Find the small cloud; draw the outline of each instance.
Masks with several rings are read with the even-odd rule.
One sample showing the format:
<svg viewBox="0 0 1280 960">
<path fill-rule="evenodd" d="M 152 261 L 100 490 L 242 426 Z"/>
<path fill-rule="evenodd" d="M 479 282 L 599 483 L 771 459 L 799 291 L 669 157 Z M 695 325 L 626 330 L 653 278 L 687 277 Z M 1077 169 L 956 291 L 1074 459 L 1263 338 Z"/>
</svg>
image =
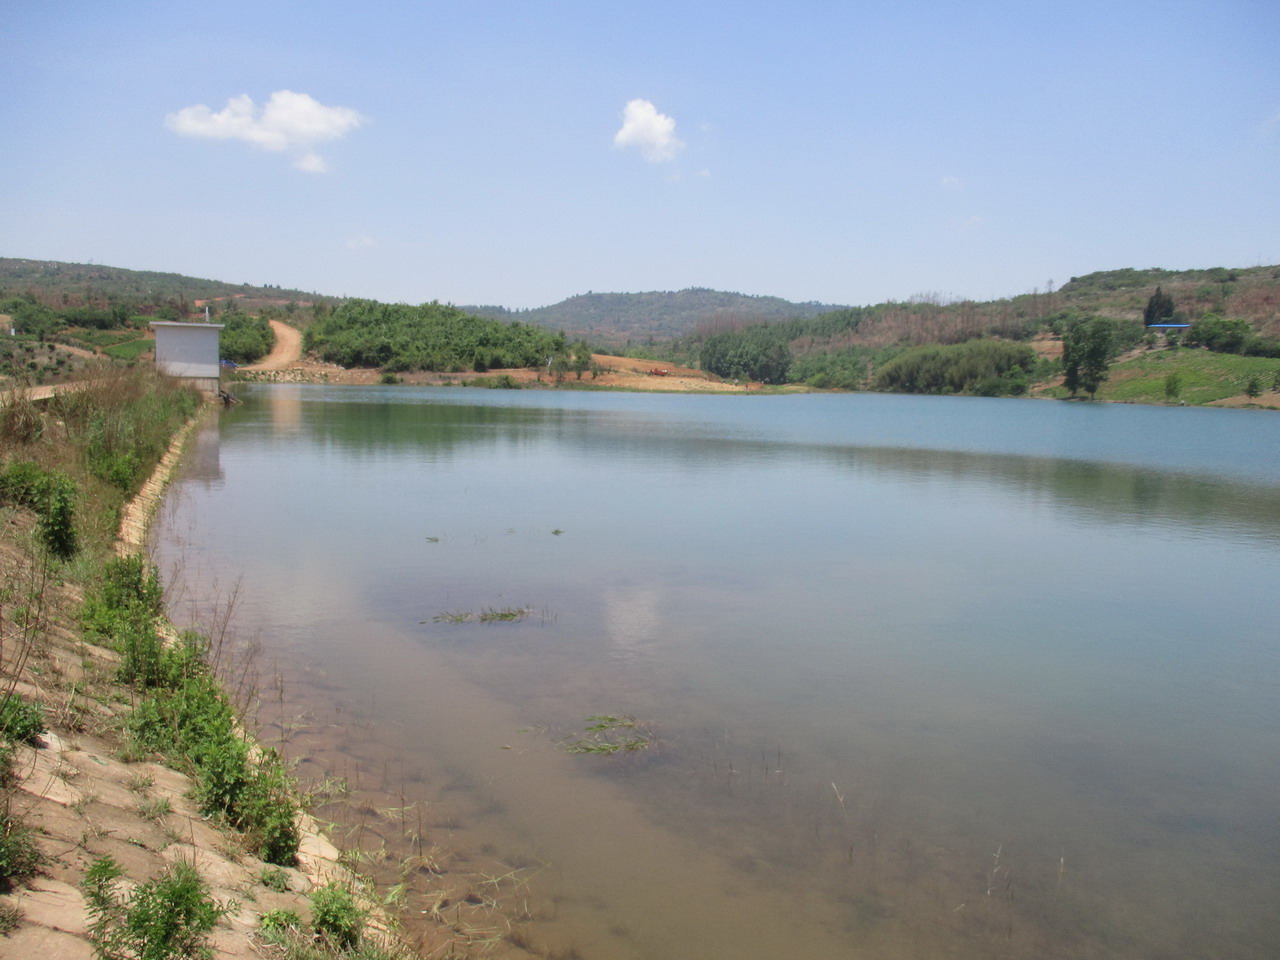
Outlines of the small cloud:
<svg viewBox="0 0 1280 960">
<path fill-rule="evenodd" d="M 328 166 L 326 161 L 316 153 L 308 153 L 295 161 L 293 165 L 295 168 L 306 172 L 317 173 L 324 173 L 328 171 Z"/>
<path fill-rule="evenodd" d="M 626 104 L 623 113 L 623 124 L 612 140 L 616 148 L 638 147 L 647 162 L 656 164 L 673 160 L 685 145 L 675 137 L 675 121 L 672 117 L 659 113 L 651 102 L 641 99 L 633 99 Z"/>
<path fill-rule="evenodd" d="M 704 168 L 695 172 L 694 176 L 700 178 L 710 178 L 712 175 L 709 169 Z"/>
<path fill-rule="evenodd" d="M 325 160 L 308 149 L 315 143 L 338 139 L 365 123 L 366 119 L 352 108 L 325 106 L 307 94 L 279 89 L 260 109 L 248 94 L 231 98 L 222 110 L 215 112 L 205 105 L 188 106 L 166 116 L 165 126 L 179 135 L 198 138 L 241 140 L 272 152 L 291 150 L 307 151 L 294 164 L 295 168 L 308 172 L 319 173 L 327 171 Z"/>
<path fill-rule="evenodd" d="M 985 218 L 977 215 L 972 215 L 961 226 L 961 230 L 967 230 L 975 228 L 979 226 L 985 222 Z"/>
<path fill-rule="evenodd" d="M 960 177 L 952 176 L 945 176 L 940 180 L 942 187 L 950 189 L 957 189 L 963 187 L 963 182 Z"/>
<path fill-rule="evenodd" d="M 377 246 L 376 240 L 368 235 L 360 234 L 348 238 L 345 245 L 349 250 L 369 249 Z"/>
</svg>

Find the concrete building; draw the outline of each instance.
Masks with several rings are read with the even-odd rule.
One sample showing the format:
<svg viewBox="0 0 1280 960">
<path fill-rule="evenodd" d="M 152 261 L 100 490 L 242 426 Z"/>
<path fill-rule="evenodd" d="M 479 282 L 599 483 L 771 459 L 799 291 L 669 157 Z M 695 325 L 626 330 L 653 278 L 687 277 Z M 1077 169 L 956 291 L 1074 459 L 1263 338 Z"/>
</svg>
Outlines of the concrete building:
<svg viewBox="0 0 1280 960">
<path fill-rule="evenodd" d="M 224 325 L 195 322 L 151 321 L 150 326 L 155 330 L 156 340 L 155 354 L 157 368 L 164 373 L 187 381 L 208 393 L 217 393 L 220 389 L 219 335 Z"/>
</svg>

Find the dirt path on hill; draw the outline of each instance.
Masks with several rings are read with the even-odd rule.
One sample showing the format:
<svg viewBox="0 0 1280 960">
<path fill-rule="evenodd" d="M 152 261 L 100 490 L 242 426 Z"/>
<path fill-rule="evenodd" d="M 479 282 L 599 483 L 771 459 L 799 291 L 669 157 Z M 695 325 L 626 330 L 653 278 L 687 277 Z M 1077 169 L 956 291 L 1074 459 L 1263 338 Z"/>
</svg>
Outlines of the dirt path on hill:
<svg viewBox="0 0 1280 960">
<path fill-rule="evenodd" d="M 270 320 L 269 322 L 275 336 L 275 345 L 269 354 L 256 364 L 246 365 L 242 369 L 254 371 L 276 371 L 286 369 L 299 363 L 302 352 L 302 331 L 280 321 Z"/>
</svg>

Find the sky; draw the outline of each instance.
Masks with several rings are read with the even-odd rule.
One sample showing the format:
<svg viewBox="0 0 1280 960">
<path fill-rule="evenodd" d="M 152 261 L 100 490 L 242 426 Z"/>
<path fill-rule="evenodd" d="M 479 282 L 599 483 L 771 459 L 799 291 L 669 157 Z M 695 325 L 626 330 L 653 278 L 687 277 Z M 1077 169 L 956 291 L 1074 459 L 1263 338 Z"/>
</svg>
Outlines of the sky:
<svg viewBox="0 0 1280 960">
<path fill-rule="evenodd" d="M 384 300 L 537 307 L 580 293 L 708 288 L 854 306 L 921 295 L 988 300 L 1061 285 L 1073 276 L 1120 267 L 1238 267 L 1280 263 L 1280 4 L 1273 0 L 1155 0 L 840 2 L 369 0 L 363 2 L 6 0 L 0 66 L 0 256 L 94 263 Z"/>
</svg>

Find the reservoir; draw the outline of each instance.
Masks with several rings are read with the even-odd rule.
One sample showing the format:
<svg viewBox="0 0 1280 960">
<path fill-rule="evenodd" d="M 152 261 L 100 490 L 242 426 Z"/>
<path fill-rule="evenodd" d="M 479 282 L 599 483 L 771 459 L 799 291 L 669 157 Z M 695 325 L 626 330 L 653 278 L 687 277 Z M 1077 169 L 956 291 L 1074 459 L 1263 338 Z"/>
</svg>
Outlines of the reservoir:
<svg viewBox="0 0 1280 960">
<path fill-rule="evenodd" d="M 1280 622 L 1280 417 L 1273 412 L 874 395 L 720 396 L 243 384 L 241 403 L 200 430 L 152 533 L 174 620 L 235 638 L 247 649 L 245 690 L 254 683 L 261 739 L 282 748 L 361 861 L 422 924 L 439 955 L 579 957 L 583 960 L 1078 957 L 1280 957 Z"/>
</svg>

